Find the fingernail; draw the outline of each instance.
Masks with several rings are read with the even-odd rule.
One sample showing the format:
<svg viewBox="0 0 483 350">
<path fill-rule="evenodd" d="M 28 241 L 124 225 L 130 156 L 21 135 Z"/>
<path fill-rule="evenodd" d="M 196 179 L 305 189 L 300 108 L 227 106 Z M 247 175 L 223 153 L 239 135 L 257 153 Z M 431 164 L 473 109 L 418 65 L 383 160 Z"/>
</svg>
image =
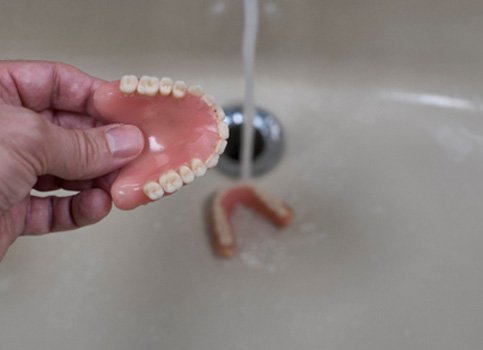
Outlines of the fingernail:
<svg viewBox="0 0 483 350">
<path fill-rule="evenodd" d="M 142 134 L 140 130 L 136 127 L 128 125 L 121 125 L 108 129 L 106 132 L 106 139 L 110 150 L 112 155 L 118 158 L 125 158 L 133 156 L 139 153 L 142 149 L 144 145 L 144 139 Z"/>
</svg>

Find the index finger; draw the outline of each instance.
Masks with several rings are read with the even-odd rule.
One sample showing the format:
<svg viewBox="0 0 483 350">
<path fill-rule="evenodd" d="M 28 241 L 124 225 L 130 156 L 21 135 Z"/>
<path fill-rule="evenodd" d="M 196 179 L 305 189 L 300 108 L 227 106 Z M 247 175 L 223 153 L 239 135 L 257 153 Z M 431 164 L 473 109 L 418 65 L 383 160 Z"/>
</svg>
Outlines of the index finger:
<svg viewBox="0 0 483 350">
<path fill-rule="evenodd" d="M 93 103 L 93 93 L 103 82 L 102 80 L 91 76 L 70 65 L 60 63 L 40 61 L 0 61 L 0 103 L 12 104 L 25 107 L 38 112 L 50 109 L 67 111 L 87 114 L 96 117 L 98 116 Z"/>
</svg>

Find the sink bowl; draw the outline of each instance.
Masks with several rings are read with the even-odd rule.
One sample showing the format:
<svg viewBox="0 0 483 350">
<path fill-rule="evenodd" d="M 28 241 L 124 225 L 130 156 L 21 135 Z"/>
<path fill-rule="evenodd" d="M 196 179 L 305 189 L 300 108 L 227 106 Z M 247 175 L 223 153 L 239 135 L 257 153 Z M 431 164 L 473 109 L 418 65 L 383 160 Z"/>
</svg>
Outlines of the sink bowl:
<svg viewBox="0 0 483 350">
<path fill-rule="evenodd" d="M 248 210 L 238 210 L 233 218 L 241 250 L 233 260 L 215 258 L 207 239 L 205 215 L 208 197 L 235 181 L 214 170 L 169 198 L 129 212 L 115 210 L 102 223 L 73 232 L 18 239 L 0 265 L 0 338 L 7 349 L 327 349 L 479 349 L 483 347 L 483 117 L 483 36 L 483 3 L 470 0 L 369 0 L 362 3 L 354 0 L 265 0 L 260 2 L 260 30 L 257 63 L 256 93 L 258 104 L 276 114 L 285 128 L 286 151 L 278 166 L 255 182 L 266 191 L 286 200 L 296 210 L 294 225 L 280 232 Z M 126 73 L 165 75 L 203 85 L 223 106 L 240 102 L 243 90 L 241 59 L 242 3 L 234 0 L 168 1 L 139 0 L 134 7 L 131 2 L 105 1 L 49 1 L 19 0 L 0 4 L 1 59 L 45 59 L 67 62 L 103 79 L 115 79 Z"/>
</svg>

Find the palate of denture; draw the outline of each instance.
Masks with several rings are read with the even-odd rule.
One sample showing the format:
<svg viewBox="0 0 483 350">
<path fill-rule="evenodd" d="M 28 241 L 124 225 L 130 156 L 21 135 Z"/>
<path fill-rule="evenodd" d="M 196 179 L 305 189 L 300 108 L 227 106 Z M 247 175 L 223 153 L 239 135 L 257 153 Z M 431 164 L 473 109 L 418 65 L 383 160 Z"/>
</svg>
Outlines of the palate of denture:
<svg viewBox="0 0 483 350">
<path fill-rule="evenodd" d="M 293 219 L 293 211 L 287 204 L 276 198 L 268 195 L 250 184 L 240 184 L 225 190 L 219 192 L 214 196 L 211 207 L 212 223 L 212 228 L 211 235 L 214 252 L 219 256 L 227 258 L 232 257 L 236 252 L 236 240 L 234 230 L 230 221 L 234 211 L 239 205 L 243 205 L 252 209 L 270 221 L 275 225 L 281 228 L 288 226 Z"/>
<path fill-rule="evenodd" d="M 145 147 L 140 156 L 121 169 L 111 188 L 111 195 L 116 206 L 121 209 L 128 210 L 173 193 L 196 178 L 204 175 L 208 169 L 217 165 L 220 156 L 225 150 L 229 133 L 228 127 L 224 121 L 225 116 L 222 108 L 215 103 L 213 97 L 205 94 L 199 85 L 191 86 L 180 80 L 174 81 L 170 78 L 164 77 L 160 79 L 152 76 L 143 76 L 139 78 L 133 75 L 125 75 L 118 81 L 104 84 L 95 91 L 94 98 L 95 107 L 105 122 L 137 125 L 145 136 Z"/>
</svg>

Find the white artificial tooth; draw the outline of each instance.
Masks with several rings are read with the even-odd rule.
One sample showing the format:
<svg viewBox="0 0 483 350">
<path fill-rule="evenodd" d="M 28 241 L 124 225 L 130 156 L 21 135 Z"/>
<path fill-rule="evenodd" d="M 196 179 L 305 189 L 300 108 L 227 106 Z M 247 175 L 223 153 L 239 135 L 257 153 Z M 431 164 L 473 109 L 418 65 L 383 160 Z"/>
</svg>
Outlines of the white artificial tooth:
<svg viewBox="0 0 483 350">
<path fill-rule="evenodd" d="M 146 183 L 143 188 L 143 190 L 147 197 L 153 201 L 159 199 L 164 196 L 164 191 L 160 184 L 154 181 L 153 181 Z"/>
<path fill-rule="evenodd" d="M 191 95 L 196 96 L 202 96 L 204 92 L 203 91 L 202 87 L 199 85 L 193 85 L 188 88 L 188 91 Z"/>
<path fill-rule="evenodd" d="M 289 215 L 289 211 L 283 206 L 278 206 L 280 207 L 276 207 L 274 210 L 278 216 L 283 217 L 285 217 Z"/>
<path fill-rule="evenodd" d="M 207 106 L 212 107 L 214 104 L 214 97 L 210 95 L 205 94 L 204 96 L 203 94 L 202 100 Z"/>
<path fill-rule="evenodd" d="M 224 139 L 228 139 L 229 137 L 229 129 L 227 124 L 223 121 L 218 121 L 218 130 L 220 137 Z"/>
<path fill-rule="evenodd" d="M 228 142 L 224 139 L 220 139 L 216 145 L 215 148 L 215 153 L 219 154 L 219 155 L 223 154 L 226 148 Z"/>
<path fill-rule="evenodd" d="M 125 75 L 121 78 L 120 83 L 120 91 L 127 94 L 135 92 L 137 88 L 138 84 L 138 78 L 134 75 Z"/>
<path fill-rule="evenodd" d="M 180 175 L 182 180 L 185 184 L 191 183 L 195 179 L 195 175 L 191 169 L 187 166 L 184 165 L 180 167 L 179 172 Z"/>
<path fill-rule="evenodd" d="M 185 82 L 183 81 L 176 81 L 173 86 L 173 90 L 172 92 L 174 97 L 177 98 L 181 98 L 185 96 L 187 90 L 187 86 Z"/>
<path fill-rule="evenodd" d="M 289 215 L 289 211 L 282 201 L 277 198 L 272 197 L 267 195 L 266 193 L 256 189 L 255 191 L 257 195 L 265 204 L 271 210 L 276 213 L 276 215 L 283 217 Z"/>
<path fill-rule="evenodd" d="M 202 176 L 206 173 L 207 169 L 204 163 L 199 159 L 196 158 L 191 161 L 190 166 L 194 174 L 198 177 Z"/>
<path fill-rule="evenodd" d="M 165 192 L 168 193 L 172 193 L 176 191 L 182 187 L 183 183 L 181 178 L 179 174 L 173 170 L 168 170 L 167 172 L 160 176 L 159 183 L 162 187 Z"/>
<path fill-rule="evenodd" d="M 218 163 L 220 157 L 219 155 L 215 153 L 210 156 L 205 163 L 205 164 L 207 168 L 211 168 L 215 167 Z"/>
<path fill-rule="evenodd" d="M 139 83 L 137 87 L 137 92 L 142 95 L 152 96 L 156 95 L 159 89 L 159 80 L 157 77 L 143 76 L 139 79 Z"/>
<path fill-rule="evenodd" d="M 223 121 L 224 120 L 226 116 L 223 109 L 220 106 L 216 106 L 215 111 L 216 115 L 218 119 Z"/>
<path fill-rule="evenodd" d="M 214 217 L 216 229 L 216 235 L 218 239 L 218 243 L 225 246 L 234 244 L 234 239 L 230 225 L 228 221 L 222 208 L 220 203 L 217 203 L 214 209 Z"/>
<path fill-rule="evenodd" d="M 224 246 L 230 246 L 234 244 L 234 238 L 232 233 L 231 232 L 229 224 L 224 221 L 222 223 L 218 222 L 217 223 L 218 234 L 217 235 L 219 240 L 219 244 L 223 245 Z"/>
<path fill-rule="evenodd" d="M 172 79 L 167 77 L 163 77 L 160 81 L 159 87 L 159 91 L 161 95 L 167 96 L 170 94 L 171 94 L 173 87 L 173 81 Z"/>
</svg>

